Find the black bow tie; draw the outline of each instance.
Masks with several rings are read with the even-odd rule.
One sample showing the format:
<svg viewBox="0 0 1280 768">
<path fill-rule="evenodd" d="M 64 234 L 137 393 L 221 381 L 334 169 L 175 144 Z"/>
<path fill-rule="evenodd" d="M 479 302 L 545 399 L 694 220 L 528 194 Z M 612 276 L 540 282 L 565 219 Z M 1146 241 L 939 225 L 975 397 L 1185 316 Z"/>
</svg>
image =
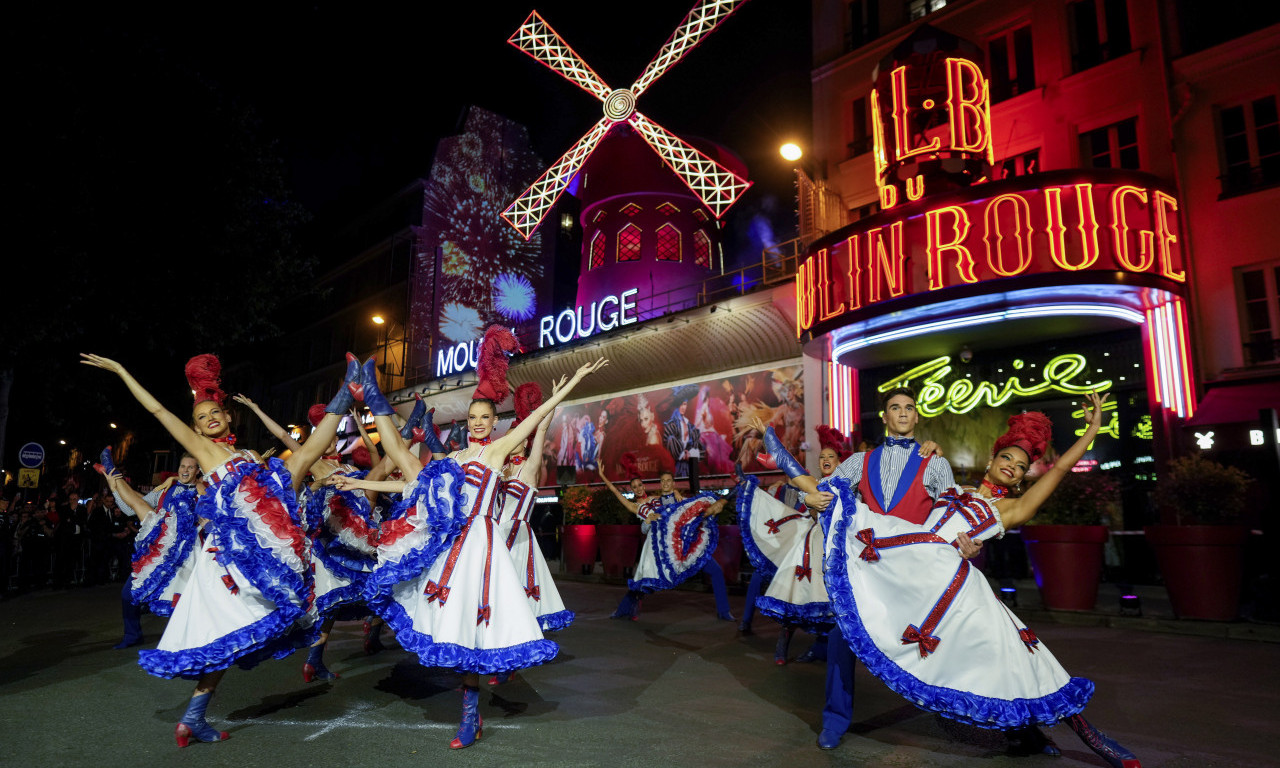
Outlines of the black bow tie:
<svg viewBox="0 0 1280 768">
<path fill-rule="evenodd" d="M 913 438 L 897 438 L 890 436 L 886 436 L 885 441 L 885 445 L 888 446 L 904 448 L 910 448 L 917 443 Z"/>
</svg>

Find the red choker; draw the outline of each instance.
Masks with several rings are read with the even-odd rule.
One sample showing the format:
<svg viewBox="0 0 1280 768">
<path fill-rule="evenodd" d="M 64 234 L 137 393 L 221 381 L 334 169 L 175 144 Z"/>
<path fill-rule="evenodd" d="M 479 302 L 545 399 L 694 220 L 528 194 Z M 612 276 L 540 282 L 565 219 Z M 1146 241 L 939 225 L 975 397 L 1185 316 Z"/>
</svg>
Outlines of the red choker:
<svg viewBox="0 0 1280 768">
<path fill-rule="evenodd" d="M 1008 487 L 996 485 L 984 477 L 981 484 L 982 487 L 987 489 L 995 499 L 999 499 L 1008 495 L 1009 491 Z"/>
<path fill-rule="evenodd" d="M 219 443 L 226 443 L 232 446 L 236 445 L 236 437 L 234 433 L 229 433 L 222 437 L 211 438 L 212 442 Z"/>
<path fill-rule="evenodd" d="M 469 441 L 476 444 L 480 445 L 485 446 L 489 445 L 492 441 L 492 437 L 478 438 L 473 437 L 475 436 L 468 435 Z"/>
<path fill-rule="evenodd" d="M 523 463 L 527 458 L 523 456 L 510 456 L 508 460 L 511 464 L 515 465 L 519 465 Z"/>
<path fill-rule="evenodd" d="M 334 455 L 330 455 L 322 456 L 321 459 L 324 460 L 336 462 L 340 462 L 341 456 L 339 453 Z"/>
</svg>

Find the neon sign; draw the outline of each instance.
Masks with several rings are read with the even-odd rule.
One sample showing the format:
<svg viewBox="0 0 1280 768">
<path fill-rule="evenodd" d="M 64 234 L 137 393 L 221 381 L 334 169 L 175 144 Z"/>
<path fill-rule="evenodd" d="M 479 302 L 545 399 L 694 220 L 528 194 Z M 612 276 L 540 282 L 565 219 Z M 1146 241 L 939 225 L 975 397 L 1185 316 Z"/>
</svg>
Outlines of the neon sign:
<svg viewBox="0 0 1280 768">
<path fill-rule="evenodd" d="M 999 194 L 927 207 L 904 208 L 894 217 L 878 216 L 843 230 L 845 236 L 810 254 L 796 271 L 797 337 L 817 325 L 883 301 L 907 295 L 1012 277 L 1093 270 L 1147 274 L 1181 282 L 1186 281 L 1174 198 L 1158 190 L 1121 182 L 1044 183 L 1064 173 L 1048 173 L 999 183 Z"/>
<path fill-rule="evenodd" d="M 539 348 L 553 346 L 558 343 L 563 344 L 578 338 L 583 338 L 621 326 L 637 322 L 635 297 L 640 290 L 633 288 L 618 295 L 609 295 L 591 303 L 584 318 L 584 307 L 566 308 L 556 315 L 542 316 L 539 325 Z"/>
<path fill-rule="evenodd" d="M 1117 402 L 1112 399 L 1102 404 L 1103 412 L 1111 411 L 1110 418 L 1099 430 L 1098 435 L 1107 435 L 1118 440 L 1120 427 L 1118 415 L 1116 412 Z M 1080 408 L 1072 412 L 1071 417 L 1079 420 L 1085 416 L 1084 409 Z M 1075 436 L 1083 436 L 1088 427 L 1083 425 L 1076 428 L 1074 432 Z M 1092 449 L 1096 440 L 1089 444 L 1088 449 Z"/>
<path fill-rule="evenodd" d="M 931 417 L 946 412 L 964 414 L 981 405 L 997 407 L 1016 397 L 1035 397 L 1054 391 L 1071 395 L 1083 395 L 1091 391 L 1103 392 L 1111 388 L 1113 382 L 1108 380 L 1086 383 L 1077 383 L 1074 378 L 1087 370 L 1088 364 L 1083 355 L 1072 353 L 1055 356 L 1042 367 L 1039 381 L 1024 383 L 1019 375 L 1013 374 L 1002 384 L 963 378 L 944 383 L 953 369 L 950 356 L 941 356 L 913 368 L 879 386 L 877 391 L 882 393 L 897 387 L 915 385 L 917 392 L 916 408 L 922 416 Z M 1022 360 L 1013 360 L 1012 368 L 1023 371 L 1025 364 Z"/>
</svg>

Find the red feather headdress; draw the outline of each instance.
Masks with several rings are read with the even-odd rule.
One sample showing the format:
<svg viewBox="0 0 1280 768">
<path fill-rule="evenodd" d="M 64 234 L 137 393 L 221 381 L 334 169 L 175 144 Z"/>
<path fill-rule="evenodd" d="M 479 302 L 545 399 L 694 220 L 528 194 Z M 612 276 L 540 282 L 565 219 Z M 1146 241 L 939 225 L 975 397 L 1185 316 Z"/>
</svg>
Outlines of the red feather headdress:
<svg viewBox="0 0 1280 768">
<path fill-rule="evenodd" d="M 194 393 L 194 403 L 198 404 L 205 401 L 213 401 L 221 405 L 226 398 L 226 394 L 221 388 L 221 365 L 219 360 L 214 354 L 201 354 L 192 358 L 186 363 L 185 372 L 190 388 Z"/>
<path fill-rule="evenodd" d="M 1046 415 L 1040 412 L 1033 411 L 1011 416 L 1008 420 L 1009 431 L 996 440 L 992 450 L 993 456 L 1004 448 L 1012 446 L 1018 447 L 1027 453 L 1032 464 L 1038 461 L 1047 451 L 1052 438 L 1052 423 Z"/>
<path fill-rule="evenodd" d="M 318 426 L 327 413 L 325 405 L 317 403 L 313 405 L 308 409 L 307 416 L 309 423 L 314 427 Z"/>
<path fill-rule="evenodd" d="M 850 446 L 850 440 L 839 431 L 826 424 L 816 426 L 819 443 L 822 448 L 830 448 L 835 451 L 840 461 L 847 459 L 853 452 Z"/>
<path fill-rule="evenodd" d="M 506 380 L 506 376 L 509 363 L 508 355 L 519 350 L 519 342 L 509 329 L 495 324 L 487 329 L 479 351 L 479 360 L 476 368 L 479 381 L 472 399 L 490 399 L 497 405 L 502 403 L 510 393 L 510 386 Z"/>
</svg>

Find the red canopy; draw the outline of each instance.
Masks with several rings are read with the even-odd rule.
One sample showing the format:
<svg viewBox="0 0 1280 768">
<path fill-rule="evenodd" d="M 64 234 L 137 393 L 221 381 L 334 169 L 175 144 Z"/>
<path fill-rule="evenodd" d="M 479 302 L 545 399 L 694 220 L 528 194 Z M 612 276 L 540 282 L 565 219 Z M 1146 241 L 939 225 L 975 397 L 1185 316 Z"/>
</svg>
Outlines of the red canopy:
<svg viewBox="0 0 1280 768">
<path fill-rule="evenodd" d="M 1268 380 L 1228 385 L 1224 384 L 1208 389 L 1200 402 L 1195 415 L 1187 421 L 1187 426 L 1195 426 L 1258 421 L 1259 410 L 1268 408 L 1280 411 L 1280 380 Z"/>
</svg>

